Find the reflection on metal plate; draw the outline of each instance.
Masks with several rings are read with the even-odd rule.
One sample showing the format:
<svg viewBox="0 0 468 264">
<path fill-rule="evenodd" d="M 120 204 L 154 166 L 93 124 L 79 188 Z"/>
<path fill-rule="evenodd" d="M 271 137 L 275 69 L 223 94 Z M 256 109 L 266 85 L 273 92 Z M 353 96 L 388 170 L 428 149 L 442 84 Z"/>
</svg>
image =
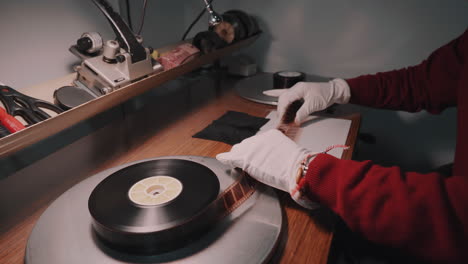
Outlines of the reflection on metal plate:
<svg viewBox="0 0 468 264">
<path fill-rule="evenodd" d="M 277 97 L 273 97 L 269 96 L 263 94 L 263 91 L 273 89 L 273 73 L 259 73 L 259 74 L 249 77 L 242 79 L 235 84 L 235 89 L 238 95 L 246 99 L 256 102 L 271 105 L 277 105 Z M 331 79 L 330 78 L 311 75 L 306 74 L 305 81 L 314 82 L 325 82 Z"/>
<path fill-rule="evenodd" d="M 109 175 L 131 164 L 121 166 L 104 171 L 89 178 L 76 185 L 63 194 L 49 206 L 37 222 L 29 238 L 26 250 L 25 262 L 29 264 L 96 263 L 105 264 L 130 263 L 219 263 L 222 258 L 222 263 L 265 263 L 271 255 L 277 244 L 282 226 L 282 214 L 280 204 L 275 193 L 271 188 L 265 187 L 260 188 L 245 202 L 236 210 L 198 240 L 194 241 L 188 246 L 162 254 L 149 256 L 137 255 L 131 255 L 115 251 L 104 246 L 97 242 L 91 226 L 92 220 L 88 210 L 88 199 L 95 186 Z M 212 158 L 193 156 L 173 156 L 149 160 L 170 159 L 183 159 L 200 163 L 208 167 L 218 176 L 221 192 L 236 180 L 237 174 L 231 172 L 229 168 Z"/>
<path fill-rule="evenodd" d="M 238 95 L 244 98 L 255 102 L 267 104 L 272 105 L 277 105 L 277 98 L 269 96 L 263 94 L 263 91 L 273 89 L 273 74 L 269 73 L 259 73 L 259 74 L 240 80 L 235 86 L 236 91 Z"/>
</svg>

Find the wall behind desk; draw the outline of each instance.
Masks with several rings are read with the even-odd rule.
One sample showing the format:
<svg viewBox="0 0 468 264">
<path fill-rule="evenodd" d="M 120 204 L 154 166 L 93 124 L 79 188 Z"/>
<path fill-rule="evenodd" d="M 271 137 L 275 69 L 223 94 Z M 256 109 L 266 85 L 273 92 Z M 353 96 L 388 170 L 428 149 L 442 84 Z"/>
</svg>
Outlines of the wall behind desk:
<svg viewBox="0 0 468 264">
<path fill-rule="evenodd" d="M 411 0 L 380 1 L 364 0 L 353 1 L 339 0 L 251 0 L 223 1 L 217 0 L 212 3 L 218 14 L 231 9 L 240 9 L 256 17 L 264 34 L 261 39 L 248 49 L 248 53 L 255 57 L 262 70 L 270 72 L 286 69 L 298 69 L 321 76 L 350 78 L 354 76 L 399 68 L 419 63 L 435 49 L 448 42 L 462 33 L 468 25 L 468 2 L 464 0 Z M 188 22 L 195 18 L 201 7 L 200 1 L 191 1 L 184 5 Z M 192 36 L 198 31 L 206 29 L 207 14 L 192 32 Z"/>
<path fill-rule="evenodd" d="M 459 35 L 468 26 L 468 2 L 464 0 L 412 0 L 381 1 L 363 0 L 356 1 L 334 0 L 249 0 L 227 1 L 215 0 L 212 5 L 220 13 L 230 9 L 241 9 L 256 17 L 264 32 L 258 41 L 244 51 L 254 57 L 262 70 L 271 72 L 284 69 L 295 69 L 316 75 L 347 78 L 362 74 L 394 69 L 416 64 L 428 56 L 430 52 Z M 90 0 L 77 1 L 71 0 L 46 0 L 40 1 L 27 0 L 23 1 L 1 1 L 0 31 L 2 38 L 0 45 L 0 81 L 19 89 L 59 77 L 71 72 L 71 66 L 78 62 L 68 49 L 84 31 L 100 31 L 106 39 L 113 37 L 110 26 Z M 450 161 L 453 157 L 456 110 L 450 110 L 439 116 L 430 116 L 425 113 L 411 114 L 378 110 L 360 109 L 364 113 L 361 131 L 374 134 L 378 140 L 375 145 L 362 145 L 358 159 L 373 159 L 389 165 L 401 165 L 408 169 L 431 168 Z M 180 40 L 185 29 L 203 8 L 203 0 L 191 1 L 176 0 L 170 1 L 153 1 L 149 0 L 143 33 L 145 44 L 157 47 Z M 134 26 L 138 28 L 143 0 L 130 0 Z M 189 37 L 202 30 L 206 30 L 207 18 L 206 14 L 192 31 Z M 122 5 L 123 0 L 111 0 L 115 7 Z M 428 144 L 437 140 L 438 144 Z"/>
<path fill-rule="evenodd" d="M 72 67 L 80 62 L 77 58 L 68 51 L 69 47 L 74 44 L 83 32 L 96 31 L 103 35 L 104 40 L 116 38 L 108 22 L 91 0 L 24 0 L 22 1 L 1 1 L 0 6 L 0 81 L 21 91 L 25 87 L 31 86 L 61 77 L 72 72 Z M 145 40 L 145 45 L 156 47 L 179 40 L 183 32 L 184 22 L 182 16 L 168 17 L 177 14 L 181 0 L 173 0 L 171 1 L 149 1 L 143 36 Z M 140 1 L 131 0 L 133 8 L 135 27 L 139 27 L 141 10 Z M 122 8 L 122 16 L 126 19 L 124 0 L 108 0 L 117 11 Z"/>
<path fill-rule="evenodd" d="M 347 78 L 405 67 L 418 64 L 434 50 L 460 35 L 468 27 L 468 0 L 411 0 L 380 1 L 364 0 L 353 1 L 339 0 L 255 0 L 221 1 L 217 0 L 212 3 L 218 14 L 231 9 L 240 9 L 256 17 L 263 32 L 259 40 L 244 52 L 255 58 L 261 70 L 271 72 L 287 69 L 299 70 L 314 75 Z M 356 158 L 361 159 L 372 159 L 384 165 L 399 165 L 405 169 L 424 171 L 452 161 L 455 142 L 456 110 L 451 109 L 438 116 L 432 116 L 424 112 L 415 114 L 362 108 L 358 108 L 363 114 L 362 132 L 371 133 L 376 137 L 376 145 L 360 144 Z M 194 19 L 200 10 L 200 1 L 191 1 L 192 7 L 186 6 L 185 11 L 188 20 Z M 206 15 L 193 31 L 192 35 L 206 28 Z"/>
</svg>

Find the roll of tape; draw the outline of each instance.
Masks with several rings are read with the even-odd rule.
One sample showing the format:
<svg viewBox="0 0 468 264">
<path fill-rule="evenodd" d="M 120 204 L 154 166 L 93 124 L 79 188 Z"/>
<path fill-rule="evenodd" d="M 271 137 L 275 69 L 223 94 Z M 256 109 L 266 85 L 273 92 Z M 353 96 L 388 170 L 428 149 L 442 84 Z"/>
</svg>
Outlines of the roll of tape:
<svg viewBox="0 0 468 264">
<path fill-rule="evenodd" d="M 273 88 L 277 89 L 284 88 L 289 88 L 291 87 L 298 82 L 306 80 L 305 79 L 305 74 L 301 72 L 295 71 L 281 71 L 273 74 Z"/>
</svg>

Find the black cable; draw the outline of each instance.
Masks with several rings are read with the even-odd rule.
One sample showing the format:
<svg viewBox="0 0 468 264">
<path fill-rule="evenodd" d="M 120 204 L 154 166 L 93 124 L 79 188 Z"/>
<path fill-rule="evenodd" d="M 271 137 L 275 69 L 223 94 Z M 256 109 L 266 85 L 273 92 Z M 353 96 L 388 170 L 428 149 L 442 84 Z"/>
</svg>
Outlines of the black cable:
<svg viewBox="0 0 468 264">
<path fill-rule="evenodd" d="M 147 0 L 144 0 L 143 8 L 142 13 L 140 26 L 138 31 L 137 35 L 141 35 L 141 32 L 143 28 L 145 17 L 146 10 L 147 4 Z"/>
<path fill-rule="evenodd" d="M 206 11 L 206 7 L 205 6 L 196 18 L 190 25 L 185 32 L 182 38 L 182 40 L 185 40 L 186 37 L 195 24 L 197 23 Z M 209 0 L 209 4 L 210 4 L 215 0 Z"/>
<path fill-rule="evenodd" d="M 0 138 L 7 136 L 11 134 L 7 128 L 1 124 L 0 125 Z"/>
<path fill-rule="evenodd" d="M 129 0 L 126 0 L 126 6 L 127 16 L 127 20 L 129 28 L 133 31 L 133 29 L 131 17 L 130 5 Z"/>
</svg>

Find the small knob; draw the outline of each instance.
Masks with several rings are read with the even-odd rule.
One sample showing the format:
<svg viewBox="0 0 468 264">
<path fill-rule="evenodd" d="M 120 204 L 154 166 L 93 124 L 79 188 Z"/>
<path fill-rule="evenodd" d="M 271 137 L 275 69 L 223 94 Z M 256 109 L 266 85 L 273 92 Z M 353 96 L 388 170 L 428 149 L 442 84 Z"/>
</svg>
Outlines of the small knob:
<svg viewBox="0 0 468 264">
<path fill-rule="evenodd" d="M 103 95 L 105 95 L 111 92 L 112 92 L 112 88 L 108 87 L 102 87 L 100 90 Z"/>
<path fill-rule="evenodd" d="M 141 44 L 143 43 L 143 37 L 140 35 L 136 35 L 135 37 L 138 43 Z"/>
<path fill-rule="evenodd" d="M 123 55 L 120 55 L 116 56 L 116 58 L 117 62 L 122 63 L 126 60 L 125 56 Z"/>
<path fill-rule="evenodd" d="M 76 45 L 78 50 L 82 52 L 90 53 L 90 54 L 98 52 L 103 46 L 103 42 L 102 38 L 100 34 L 96 32 L 85 32 L 87 33 L 83 33 L 81 37 L 77 40 L 77 44 Z"/>
<path fill-rule="evenodd" d="M 118 52 L 120 48 L 118 42 L 114 40 L 108 40 L 105 44 L 103 50 L 103 60 L 109 63 L 115 63 L 116 61 L 116 55 Z"/>
<path fill-rule="evenodd" d="M 78 50 L 83 51 L 81 52 L 85 52 L 89 49 L 92 48 L 92 40 L 88 37 L 83 37 L 77 40 L 77 46 Z"/>
</svg>

